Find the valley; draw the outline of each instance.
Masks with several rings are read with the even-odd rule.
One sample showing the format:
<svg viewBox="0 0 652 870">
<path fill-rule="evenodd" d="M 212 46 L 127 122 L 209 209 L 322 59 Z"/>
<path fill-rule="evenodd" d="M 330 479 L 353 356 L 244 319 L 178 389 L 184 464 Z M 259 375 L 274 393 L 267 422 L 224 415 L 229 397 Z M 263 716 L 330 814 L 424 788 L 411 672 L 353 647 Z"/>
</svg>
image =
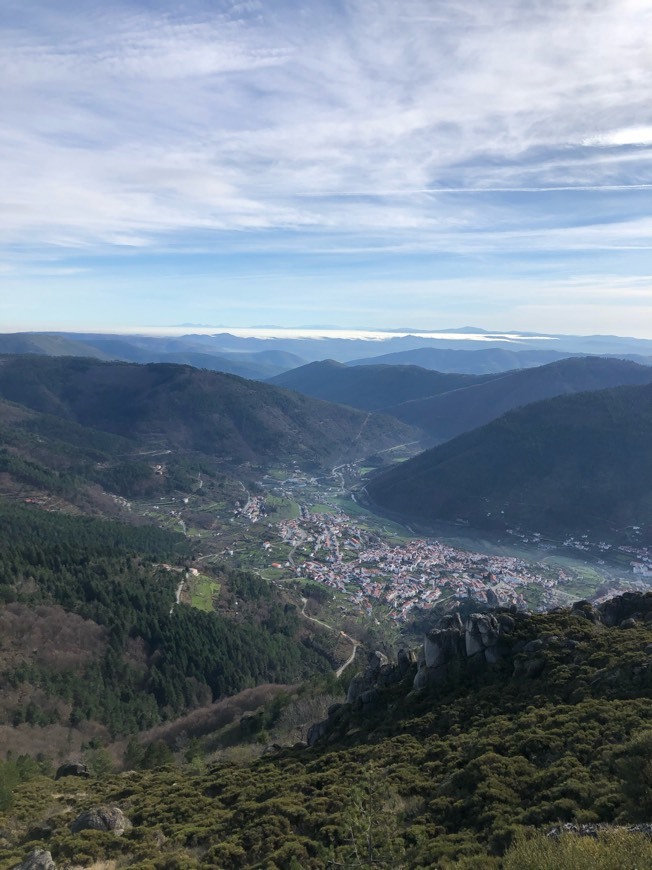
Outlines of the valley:
<svg viewBox="0 0 652 870">
<path fill-rule="evenodd" d="M 649 715 L 649 633 L 652 572 L 644 492 L 633 502 L 628 482 L 638 471 L 645 489 L 648 385 L 562 396 L 522 408 L 429 451 L 425 430 L 372 410 L 391 389 L 452 387 L 449 395 L 476 389 L 432 373 L 369 371 L 360 366 L 355 387 L 368 406 L 357 408 L 186 366 L 3 356 L 0 366 L 0 735 L 0 867 L 13 870 L 30 848 L 50 847 L 58 866 L 93 867 L 93 862 L 157 868 L 375 866 L 351 863 L 350 823 L 381 777 L 389 786 L 372 827 L 386 867 L 433 867 L 521 867 L 520 837 L 565 818 L 613 823 L 637 816 L 629 796 L 638 775 L 613 764 L 609 753 L 636 754 L 639 729 Z M 521 503 L 506 517 L 498 484 L 544 468 L 540 459 L 563 462 L 548 486 L 603 487 L 630 507 L 621 530 L 581 529 L 582 512 L 556 514 L 546 526 Z M 464 497 L 488 479 L 496 502 L 468 517 L 445 502 L 445 473 Z M 76 831 L 78 813 L 103 811 L 126 813 L 132 827 L 122 834 Z M 89 781 L 75 790 L 52 777 L 67 760 L 82 766 Z M 587 467 L 586 421 L 594 428 L 591 460 L 619 459 L 607 476 Z M 602 750 L 602 724 L 613 719 L 616 749 Z M 559 436 L 577 420 L 580 437 Z M 622 366 L 598 363 L 620 379 Z M 564 765 L 585 783 L 575 788 Z M 568 719 L 560 743 L 559 711 Z"/>
<path fill-rule="evenodd" d="M 330 474 L 315 476 L 293 464 L 269 469 L 260 477 L 232 481 L 219 500 L 213 500 L 210 485 L 195 488 L 185 496 L 128 502 L 128 510 L 169 528 L 184 531 L 197 550 L 196 564 L 219 565 L 251 570 L 293 595 L 305 583 L 327 589 L 329 598 L 311 605 L 363 633 L 374 625 L 390 646 L 410 637 L 412 625 L 420 626 L 430 610 L 440 614 L 466 600 L 485 606 L 509 606 L 538 610 L 567 605 L 582 598 L 600 601 L 626 590 L 644 591 L 651 587 L 645 568 L 652 556 L 646 547 L 613 546 L 570 536 L 557 540 L 511 530 L 501 535 L 475 531 L 460 524 L 440 523 L 417 529 L 376 513 L 366 500 L 365 479 L 372 469 L 365 459 L 333 467 Z M 415 449 L 411 444 L 386 452 L 384 459 L 389 465 L 406 460 Z M 195 603 L 198 581 L 191 578 L 183 593 L 183 600 Z"/>
</svg>

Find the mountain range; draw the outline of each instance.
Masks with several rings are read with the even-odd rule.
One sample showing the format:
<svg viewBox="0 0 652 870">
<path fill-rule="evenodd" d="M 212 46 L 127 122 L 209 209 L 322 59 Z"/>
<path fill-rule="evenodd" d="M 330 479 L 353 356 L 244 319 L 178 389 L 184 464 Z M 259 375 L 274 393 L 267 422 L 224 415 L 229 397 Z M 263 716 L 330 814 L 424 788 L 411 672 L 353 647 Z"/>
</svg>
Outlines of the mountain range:
<svg viewBox="0 0 652 870">
<path fill-rule="evenodd" d="M 181 362 L 196 364 L 188 354 L 204 354 L 214 359 L 211 365 L 203 357 L 196 361 L 199 365 L 251 377 L 267 378 L 301 364 L 330 358 L 352 364 L 373 362 L 396 364 L 414 364 L 441 371 L 482 374 L 542 364 L 571 355 L 613 355 L 646 364 L 652 359 L 652 341 L 616 336 L 539 335 L 526 333 L 493 333 L 474 327 L 428 332 L 423 330 L 365 331 L 313 328 L 305 330 L 261 329 L 251 335 L 235 334 L 219 329 L 193 332 L 193 326 L 186 326 L 188 331 L 179 335 L 179 329 L 161 330 L 159 335 L 143 334 L 75 332 L 19 333 L 0 335 L 0 353 L 37 353 L 79 355 L 136 362 Z"/>
<path fill-rule="evenodd" d="M 82 337 L 45 333 L 19 333 L 15 334 L 0 334 L 0 354 L 41 354 L 53 356 L 68 356 L 85 357 L 109 361 L 121 361 L 141 363 L 155 362 L 183 364 L 205 369 L 233 374 L 248 378 L 263 380 L 288 369 L 300 366 L 305 361 L 299 356 L 282 350 L 268 349 L 255 352 L 216 352 L 202 337 L 160 338 L 137 336 L 86 335 Z"/>
<path fill-rule="evenodd" d="M 498 376 L 490 376 L 476 383 L 431 396 L 404 402 L 397 405 L 383 408 L 384 413 L 390 414 L 407 423 L 418 426 L 438 441 L 444 441 L 483 425 L 511 410 L 539 400 L 557 396 L 627 385 L 640 385 L 652 382 L 652 367 L 623 360 L 598 357 L 581 357 L 566 359 L 536 367 L 506 372 Z"/>
<path fill-rule="evenodd" d="M 440 442 L 483 425 L 510 410 L 540 399 L 566 394 L 632 384 L 644 384 L 652 381 L 652 368 L 624 360 L 600 357 L 580 357 L 565 359 L 535 367 L 487 375 L 474 375 L 434 372 L 415 366 L 393 365 L 374 365 L 346 366 L 331 360 L 312 363 L 274 377 L 271 382 L 311 396 L 391 415 L 426 432 L 432 441 Z"/>
<path fill-rule="evenodd" d="M 181 536 L 175 510 L 166 511 L 167 531 L 121 511 L 121 522 L 79 514 L 108 513 L 112 493 L 138 496 L 150 486 L 170 486 L 170 494 L 218 492 L 204 482 L 206 467 L 237 470 L 239 494 L 247 470 L 277 464 L 325 469 L 420 437 L 398 414 L 450 440 L 367 480 L 368 498 L 385 511 L 422 526 L 441 519 L 499 530 L 518 527 L 552 537 L 571 534 L 652 544 L 652 369 L 621 360 L 573 358 L 530 369 L 481 376 L 384 365 L 350 367 L 331 361 L 306 365 L 283 377 L 285 383 L 320 392 L 321 398 L 188 365 L 120 362 L 66 356 L 68 345 L 55 342 L 0 358 L 0 609 L 0 741 L 13 752 L 0 759 L 0 867 L 58 866 L 215 867 L 324 868 L 338 866 L 485 868 L 508 870 L 652 865 L 652 847 L 644 835 L 652 809 L 650 755 L 652 595 L 628 594 L 597 607 L 581 601 L 569 611 L 530 615 L 469 600 L 437 601 L 420 652 L 402 650 L 395 665 L 378 652 L 352 651 L 363 673 L 335 678 L 333 646 L 348 636 L 305 612 L 310 590 L 220 565 L 218 553 L 207 555 L 201 531 Z M 317 586 L 330 622 L 341 617 L 330 590 Z M 256 686 L 260 708 L 252 710 L 236 699 Z M 80 767 L 83 782 L 62 765 L 71 759 Z M 233 521 L 221 517 L 220 543 Z"/>
<path fill-rule="evenodd" d="M 85 427 L 126 438 L 151 449 L 203 453 L 233 464 L 247 462 L 257 464 L 276 461 L 312 462 L 317 465 L 361 456 L 403 441 L 415 440 L 414 430 L 393 418 L 367 414 L 358 410 L 316 400 L 269 385 L 233 376 L 179 365 L 110 363 L 86 359 L 24 355 L 0 357 L 0 397 L 35 411 Z"/>
</svg>

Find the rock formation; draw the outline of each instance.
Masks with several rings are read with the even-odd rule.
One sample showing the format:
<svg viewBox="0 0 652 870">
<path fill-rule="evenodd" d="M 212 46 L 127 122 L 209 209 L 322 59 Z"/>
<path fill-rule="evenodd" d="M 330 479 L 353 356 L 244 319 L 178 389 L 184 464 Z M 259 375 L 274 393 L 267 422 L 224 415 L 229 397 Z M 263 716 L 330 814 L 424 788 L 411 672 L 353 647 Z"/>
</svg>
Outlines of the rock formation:
<svg viewBox="0 0 652 870">
<path fill-rule="evenodd" d="M 14 866 L 13 870 L 56 870 L 56 865 L 50 852 L 40 849 L 35 849 L 27 855 L 27 857 L 19 864 Z"/>
<path fill-rule="evenodd" d="M 527 618 L 526 613 L 512 608 L 498 608 L 486 613 L 472 613 L 463 620 L 459 613 L 450 614 L 441 619 L 436 627 L 426 634 L 422 649 L 417 653 L 400 650 L 396 664 L 390 664 L 383 653 L 376 651 L 370 655 L 366 669 L 354 677 L 349 686 L 346 704 L 332 705 L 327 719 L 312 726 L 308 733 L 308 745 L 312 745 L 345 722 L 348 708 L 363 709 L 374 704 L 383 689 L 401 682 L 414 672 L 413 689 L 417 691 L 452 677 L 466 669 L 489 667 L 503 662 L 506 680 L 510 672 L 514 679 L 536 680 L 546 669 L 546 650 L 560 646 L 573 651 L 580 642 L 572 638 L 547 635 L 529 640 L 509 638 L 518 622 Z M 578 601 L 571 607 L 570 614 L 593 623 L 598 631 L 601 626 L 617 626 L 626 631 L 640 624 L 652 622 L 652 593 L 626 593 L 596 606 L 587 601 Z M 596 673 L 596 680 L 620 680 L 620 670 L 606 671 Z M 652 644 L 646 654 L 652 655 Z M 642 672 L 648 665 L 637 668 Z"/>
<path fill-rule="evenodd" d="M 497 611 L 493 613 L 480 613 L 470 614 L 464 623 L 458 613 L 444 617 L 437 628 L 427 633 L 424 642 L 423 653 L 415 679 L 414 688 L 422 688 L 429 683 L 440 681 L 448 675 L 451 664 L 466 660 L 478 665 L 487 664 L 495 664 L 500 658 L 498 643 L 502 634 L 510 631 L 514 624 L 514 616 L 507 612 Z"/>
<path fill-rule="evenodd" d="M 55 779 L 57 780 L 63 777 L 74 776 L 86 778 L 90 778 L 90 772 L 85 764 L 74 762 L 66 762 L 58 768 L 55 775 Z"/>
<path fill-rule="evenodd" d="M 73 834 L 83 830 L 89 830 L 111 831 L 120 836 L 126 830 L 132 827 L 132 823 L 117 806 L 103 806 L 93 808 L 80 814 L 71 824 L 71 830 Z"/>
<path fill-rule="evenodd" d="M 402 649 L 398 653 L 397 664 L 391 664 L 386 656 L 381 651 L 376 651 L 370 654 L 365 671 L 354 676 L 348 688 L 346 705 L 340 703 L 332 705 L 328 711 L 328 718 L 312 725 L 308 731 L 307 738 L 308 745 L 312 746 L 330 730 L 334 722 L 347 705 L 366 705 L 373 704 L 381 689 L 397 683 L 404 679 L 411 671 L 417 660 L 414 652 Z"/>
</svg>

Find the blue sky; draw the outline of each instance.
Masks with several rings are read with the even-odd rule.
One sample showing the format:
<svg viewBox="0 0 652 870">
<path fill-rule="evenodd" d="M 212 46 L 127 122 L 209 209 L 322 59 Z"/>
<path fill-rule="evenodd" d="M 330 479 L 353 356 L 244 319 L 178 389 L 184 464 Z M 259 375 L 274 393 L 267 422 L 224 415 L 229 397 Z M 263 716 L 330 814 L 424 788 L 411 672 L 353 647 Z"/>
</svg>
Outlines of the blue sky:
<svg viewBox="0 0 652 870">
<path fill-rule="evenodd" d="M 100 3 L 2 0 L 0 50 L 0 329 L 73 329 L 195 322 L 227 325 L 324 323 L 377 328 L 411 325 L 432 329 L 469 324 L 490 328 L 652 336 L 652 8 L 651 0 L 506 0 L 478 4 L 477 0 L 347 0 Z"/>
</svg>

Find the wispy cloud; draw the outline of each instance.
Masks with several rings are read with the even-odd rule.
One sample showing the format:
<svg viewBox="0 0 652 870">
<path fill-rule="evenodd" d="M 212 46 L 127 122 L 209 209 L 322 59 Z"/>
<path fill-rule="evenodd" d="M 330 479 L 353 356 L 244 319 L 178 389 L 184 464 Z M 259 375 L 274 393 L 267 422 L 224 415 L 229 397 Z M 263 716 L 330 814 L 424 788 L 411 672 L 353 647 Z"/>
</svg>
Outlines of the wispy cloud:
<svg viewBox="0 0 652 870">
<path fill-rule="evenodd" d="M 28 257 L 80 254 L 131 256 L 131 252 L 310 252 L 338 257 L 367 253 L 508 254 L 514 250 L 570 252 L 648 247 L 650 236 L 647 201 L 652 137 L 652 69 L 649 58 L 652 7 L 647 0 L 556 0 L 548 5 L 515 0 L 493 5 L 461 0 L 435 6 L 430 0 L 357 0 L 273 3 L 189 0 L 188 4 L 109 2 L 94 7 L 37 0 L 28 6 L 9 0 L 0 37 L 0 75 L 3 125 L 0 134 L 0 235 L 7 250 Z"/>
</svg>

